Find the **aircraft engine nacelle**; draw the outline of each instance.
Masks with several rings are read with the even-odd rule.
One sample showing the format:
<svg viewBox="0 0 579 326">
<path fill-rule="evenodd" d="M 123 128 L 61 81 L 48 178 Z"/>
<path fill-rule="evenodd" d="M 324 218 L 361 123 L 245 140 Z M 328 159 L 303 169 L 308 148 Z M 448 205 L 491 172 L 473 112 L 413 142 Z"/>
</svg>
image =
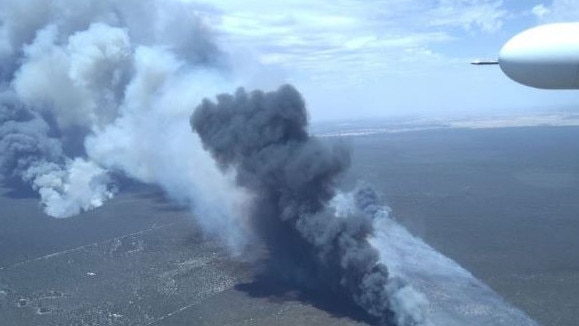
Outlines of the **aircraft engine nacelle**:
<svg viewBox="0 0 579 326">
<path fill-rule="evenodd" d="M 579 23 L 557 23 L 539 26 L 522 32 L 515 36 L 504 45 L 500 52 L 498 61 L 501 69 L 506 75 L 515 81 L 528 86 L 545 89 L 579 89 Z"/>
</svg>

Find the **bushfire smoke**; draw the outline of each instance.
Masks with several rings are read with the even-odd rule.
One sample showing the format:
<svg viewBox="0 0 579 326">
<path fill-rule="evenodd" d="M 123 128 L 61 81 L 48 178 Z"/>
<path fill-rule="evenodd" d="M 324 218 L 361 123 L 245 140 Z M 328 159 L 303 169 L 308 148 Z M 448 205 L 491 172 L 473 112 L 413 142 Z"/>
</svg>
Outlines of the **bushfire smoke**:
<svg viewBox="0 0 579 326">
<path fill-rule="evenodd" d="M 174 0 L 24 0 L 20 1 L 0 0 L 0 167 L 5 180 L 21 180 L 38 192 L 44 212 L 53 217 L 69 217 L 101 205 L 118 191 L 114 175 L 119 174 L 144 182 L 159 185 L 174 200 L 191 208 L 206 231 L 221 238 L 236 255 L 258 235 L 272 254 L 271 263 L 287 273 L 286 277 L 299 278 L 303 284 L 323 284 L 325 289 L 348 296 L 372 315 L 387 319 L 390 313 L 387 268 L 378 261 L 378 253 L 368 244 L 367 237 L 373 233 L 371 216 L 358 212 L 340 218 L 328 203 L 335 195 L 335 178 L 349 166 L 349 152 L 342 147 L 327 147 L 307 133 L 307 114 L 304 101 L 296 90 L 288 85 L 273 93 L 239 91 L 235 96 L 221 95 L 217 105 L 206 100 L 193 119 L 198 133 L 191 133 L 188 117 L 204 97 L 222 92 L 256 76 L 237 76 L 227 54 L 221 51 L 208 23 L 199 12 L 215 12 L 205 5 Z M 216 160 L 202 148 L 199 135 Z"/>
<path fill-rule="evenodd" d="M 37 191 L 45 214 L 60 218 L 69 217 L 100 206 L 122 189 L 114 179 L 119 175 L 161 187 L 171 199 L 190 208 L 206 232 L 221 239 L 234 254 L 243 254 L 256 238 L 269 248 L 271 267 L 300 284 L 348 297 L 374 317 L 400 325 L 428 325 L 425 315 L 427 301 L 401 278 L 388 272 L 382 249 L 378 252 L 371 244 L 376 217 L 388 214 L 372 190 L 364 187 L 349 195 L 336 193 L 336 180 L 349 166 L 349 151 L 341 146 L 329 146 L 307 133 L 308 121 L 304 100 L 292 86 L 284 86 L 274 92 L 246 92 L 241 89 L 233 95 L 219 95 L 216 102 L 202 99 L 233 89 L 239 85 L 258 84 L 276 88 L 282 81 L 249 71 L 255 63 L 236 69 L 236 62 L 247 58 L 235 58 L 223 51 L 218 38 L 212 33 L 211 18 L 219 17 L 219 12 L 204 4 L 177 0 L 0 0 L 0 170 L 3 182 L 22 182 Z"/>
<path fill-rule="evenodd" d="M 187 121 L 192 108 L 207 94 L 213 94 L 226 87 L 234 79 L 228 71 L 225 54 L 220 51 L 208 26 L 197 11 L 208 6 L 178 1 L 141 0 L 26 0 L 20 1 L 0 0 L 0 165 L 4 180 L 25 182 L 38 191 L 44 211 L 52 217 L 69 217 L 101 205 L 117 191 L 114 174 L 122 174 L 141 181 L 161 185 L 172 198 L 186 205 L 195 205 L 195 210 L 213 218 L 206 225 L 208 231 L 230 229 L 225 238 L 236 248 L 243 239 L 230 219 L 229 205 L 214 205 L 219 202 L 235 203 L 238 196 L 201 148 L 196 137 L 190 133 Z"/>
<path fill-rule="evenodd" d="M 222 169 L 235 169 L 237 185 L 250 191 L 253 200 L 250 214 L 254 228 L 269 248 L 271 258 L 274 262 L 288 268 L 284 273 L 299 273 L 299 281 L 308 283 L 310 277 L 337 293 L 345 293 L 370 314 L 386 321 L 391 319 L 390 296 L 388 292 L 389 278 L 386 266 L 378 261 L 378 253 L 367 241 L 373 230 L 372 216 L 379 210 L 374 192 L 366 188 L 359 190 L 356 195 L 358 209 L 340 217 L 328 202 L 335 196 L 336 177 L 347 169 L 350 160 L 348 150 L 339 146 L 329 147 L 307 133 L 308 120 L 304 100 L 292 86 L 286 85 L 273 92 L 256 91 L 249 93 L 240 88 L 234 95 L 221 94 L 217 98 L 217 102 L 206 100 L 197 108 L 191 119 L 191 124 Z M 422 321 L 408 316 L 403 325 L 417 324 Z"/>
</svg>

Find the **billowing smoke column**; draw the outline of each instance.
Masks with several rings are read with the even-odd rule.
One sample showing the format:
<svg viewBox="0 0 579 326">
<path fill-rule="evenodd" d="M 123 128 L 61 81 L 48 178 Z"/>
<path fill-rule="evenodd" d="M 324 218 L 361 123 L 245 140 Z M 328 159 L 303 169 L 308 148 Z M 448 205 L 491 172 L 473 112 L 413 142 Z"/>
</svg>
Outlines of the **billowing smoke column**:
<svg viewBox="0 0 579 326">
<path fill-rule="evenodd" d="M 201 149 L 183 153 L 182 148 L 196 141 L 189 133 L 187 121 L 189 109 L 207 93 L 212 94 L 223 88 L 224 58 L 202 18 L 197 14 L 199 7 L 211 11 L 203 5 L 171 0 L 0 0 L 0 168 L 5 182 L 25 182 L 39 193 L 44 211 L 52 217 L 69 217 L 101 205 L 117 191 L 113 174 L 122 174 L 141 181 L 160 185 L 177 200 L 191 206 L 195 197 L 197 210 L 224 216 L 228 213 L 209 208 L 219 195 L 204 198 L 197 189 L 209 175 L 213 180 L 220 178 L 210 159 Z M 194 163 L 198 167 L 192 173 L 190 167 Z M 223 180 L 218 187 L 227 187 Z M 215 229 L 224 227 L 209 225 Z"/>
<path fill-rule="evenodd" d="M 308 121 L 304 101 L 299 93 L 291 86 L 286 85 L 273 92 L 254 91 L 248 94 L 241 88 L 233 95 L 219 94 L 216 103 L 206 100 L 197 108 L 191 119 L 192 127 L 200 136 L 204 146 L 210 151 L 222 169 L 235 169 L 237 185 L 249 190 L 254 195 L 251 210 L 252 225 L 268 248 L 273 262 L 300 276 L 302 282 L 320 282 L 337 293 L 345 293 L 370 314 L 385 320 L 390 320 L 389 300 L 387 290 L 388 276 L 387 267 L 378 262 L 378 253 L 367 241 L 373 230 L 371 214 L 357 213 L 339 217 L 328 204 L 335 194 L 335 178 L 349 166 L 349 152 L 343 148 L 326 146 L 306 131 Z M 360 191 L 359 200 L 361 210 L 376 210 L 365 198 L 366 193 Z"/>
</svg>

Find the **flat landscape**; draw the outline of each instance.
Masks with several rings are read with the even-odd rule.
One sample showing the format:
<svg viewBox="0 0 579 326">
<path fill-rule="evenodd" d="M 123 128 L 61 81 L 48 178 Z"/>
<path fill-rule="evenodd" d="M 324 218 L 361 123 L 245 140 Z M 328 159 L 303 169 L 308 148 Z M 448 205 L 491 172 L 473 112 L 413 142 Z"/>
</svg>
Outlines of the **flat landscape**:
<svg viewBox="0 0 579 326">
<path fill-rule="evenodd" d="M 202 234 L 191 213 L 170 203 L 157 188 L 140 185 L 125 185 L 118 196 L 100 208 L 69 219 L 53 219 L 43 214 L 34 195 L 5 185 L 0 200 L 0 325 L 327 325 L 356 325 L 370 322 L 356 308 L 333 303 L 330 299 L 308 295 L 280 284 L 256 282 L 251 263 L 230 256 L 218 242 Z M 579 127 L 560 126 L 475 129 L 444 129 L 390 133 L 338 138 L 352 148 L 352 172 L 342 180 L 347 189 L 362 180 L 376 188 L 399 222 L 439 251 L 457 262 L 529 316 L 544 325 L 576 325 L 579 321 L 576 313 L 579 309 L 579 236 Z"/>
<path fill-rule="evenodd" d="M 348 140 L 353 150 L 353 180 L 360 178 L 371 181 L 382 193 L 397 220 L 432 246 L 457 262 L 539 323 L 546 325 L 576 325 L 579 321 L 579 254 L 579 200 L 579 127 L 533 127 L 470 129 L 445 129 L 397 133 L 387 133 L 368 136 L 353 137 Z"/>
<path fill-rule="evenodd" d="M 104 207 L 70 219 L 53 219 L 43 215 L 35 198 L 20 198 L 6 189 L 0 203 L 2 207 L 0 238 L 0 318 L 2 326 L 33 325 L 297 325 L 354 325 L 358 323 L 335 310 L 315 308 L 316 302 L 304 298 L 301 294 L 279 285 L 275 288 L 256 283 L 248 264 L 231 258 L 218 243 L 204 236 L 188 211 L 169 204 L 155 188 L 140 186 L 135 189 L 129 189 Z"/>
</svg>

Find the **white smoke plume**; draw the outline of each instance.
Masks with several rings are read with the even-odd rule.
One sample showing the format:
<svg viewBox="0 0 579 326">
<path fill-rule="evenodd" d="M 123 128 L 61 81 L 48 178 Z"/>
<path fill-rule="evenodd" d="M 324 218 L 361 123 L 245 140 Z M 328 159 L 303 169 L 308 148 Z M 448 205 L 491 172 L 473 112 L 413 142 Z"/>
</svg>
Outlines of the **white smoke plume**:
<svg viewBox="0 0 579 326">
<path fill-rule="evenodd" d="M 338 193 L 330 203 L 339 216 L 346 216 L 360 210 L 373 219 L 375 232 L 369 241 L 373 247 L 377 249 L 380 255 L 380 262 L 388 265 L 389 277 L 387 287 L 389 304 L 394 313 L 394 321 L 396 325 L 418 325 L 431 326 L 435 325 L 458 326 L 466 325 L 483 326 L 489 325 L 502 326 L 537 326 L 538 324 L 518 309 L 508 303 L 490 288 L 452 260 L 434 249 L 420 239 L 414 236 L 395 220 L 389 207 L 383 205 L 374 191 L 366 186 L 359 186 L 355 191 L 348 193 Z"/>
<path fill-rule="evenodd" d="M 211 218 L 202 221 L 209 231 L 230 230 L 225 237 L 233 248 L 238 248 L 247 237 L 243 234 L 244 227 L 232 219 L 232 210 L 242 211 L 243 194 L 232 187 L 228 176 L 221 175 L 190 130 L 187 117 L 203 97 L 228 87 L 232 81 L 227 70 L 225 56 L 218 48 L 210 31 L 197 9 L 207 6 L 173 0 L 106 0 L 28 0 L 22 1 L 0 0 L 0 89 L 3 95 L 0 99 L 0 161 L 4 177 L 23 180 L 39 193 L 44 211 L 52 217 L 68 217 L 101 205 L 117 191 L 113 174 L 122 174 L 141 181 L 162 186 L 172 198 L 186 205 L 194 206 L 197 213 Z"/>
<path fill-rule="evenodd" d="M 430 318 L 429 311 L 430 302 L 422 293 L 414 288 L 407 280 L 405 275 L 401 275 L 397 269 L 389 270 L 389 277 L 385 288 L 388 294 L 387 299 L 390 307 L 394 314 L 394 322 L 400 326 L 434 326 Z M 329 204 L 336 212 L 336 215 L 341 218 L 358 214 L 362 214 L 372 219 L 378 232 L 383 232 L 383 226 L 379 224 L 387 221 L 401 229 L 392 219 L 390 208 L 381 204 L 378 195 L 372 188 L 367 185 L 359 185 L 356 189 L 349 193 L 337 193 Z M 374 243 L 375 239 L 369 239 L 374 248 L 379 247 Z M 389 259 L 383 261 L 384 264 L 390 263 Z M 397 259 L 398 263 L 404 259 Z M 403 241 L 406 239 L 397 239 Z M 381 250 L 378 251 L 382 254 Z"/>
<path fill-rule="evenodd" d="M 22 176 L 23 180 L 31 182 L 33 188 L 39 192 L 41 198 L 41 202 L 47 215 L 62 218 L 70 217 L 92 208 L 101 206 L 106 200 L 112 198 L 116 190 L 112 184 L 110 177 L 105 170 L 101 168 L 94 163 L 80 158 L 77 158 L 62 165 L 44 161 L 36 162 L 25 171 Z"/>
</svg>

